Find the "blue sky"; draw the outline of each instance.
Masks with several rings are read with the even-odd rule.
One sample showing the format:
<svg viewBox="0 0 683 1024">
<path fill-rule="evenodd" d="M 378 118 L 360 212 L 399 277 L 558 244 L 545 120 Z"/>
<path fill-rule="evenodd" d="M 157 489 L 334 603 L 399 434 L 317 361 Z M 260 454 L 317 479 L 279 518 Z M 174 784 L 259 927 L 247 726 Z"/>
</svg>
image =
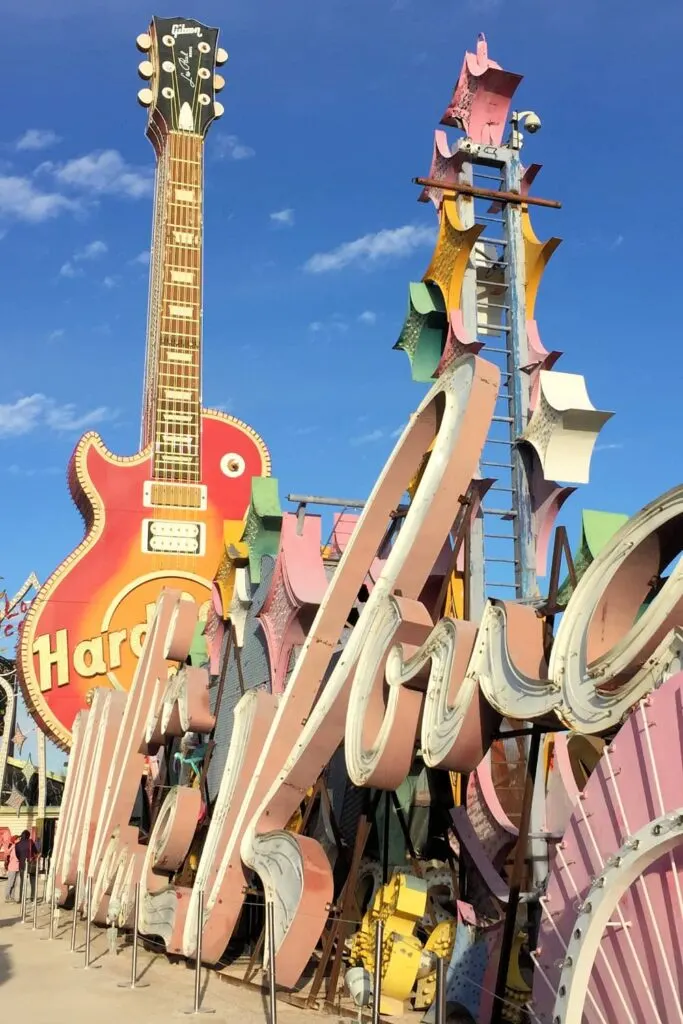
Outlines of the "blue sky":
<svg viewBox="0 0 683 1024">
<path fill-rule="evenodd" d="M 533 217 L 537 233 L 565 238 L 546 275 L 536 310 L 545 346 L 566 351 L 558 369 L 585 373 L 594 405 L 618 413 L 603 431 L 590 485 L 573 498 L 567 518 L 574 536 L 581 506 L 631 512 L 679 480 L 680 317 L 669 297 L 681 288 L 673 185 L 683 153 L 679 125 L 681 9 L 677 0 L 649 4 L 587 0 L 343 0 L 250 0 L 249 4 L 206 2 L 157 13 L 190 15 L 222 28 L 221 43 L 229 50 L 224 118 L 213 126 L 207 142 L 204 404 L 222 406 L 254 425 L 270 445 L 281 491 L 364 497 L 392 447 L 392 435 L 418 403 L 424 390 L 410 380 L 407 358 L 391 350 L 405 315 L 408 281 L 419 280 L 428 263 L 433 209 L 419 204 L 411 177 L 429 171 L 433 133 L 459 72 L 464 48 L 474 48 L 477 30 L 486 31 L 491 57 L 524 76 L 517 100 L 542 115 L 543 131 L 527 141 L 524 158 L 545 164 L 534 191 L 564 201 L 561 212 L 540 211 Z M 2 271 L 0 465 L 4 480 L 2 576 L 11 590 L 33 569 L 43 580 L 80 539 L 81 525 L 64 483 L 67 460 L 81 430 L 94 425 L 114 452 L 128 455 L 138 446 L 144 348 L 153 153 L 144 135 L 145 113 L 136 105 L 137 36 L 154 10 L 133 0 L 37 0 L 21 5 L 1 0 L 5 94 L 0 145 L 0 264 Z"/>
</svg>

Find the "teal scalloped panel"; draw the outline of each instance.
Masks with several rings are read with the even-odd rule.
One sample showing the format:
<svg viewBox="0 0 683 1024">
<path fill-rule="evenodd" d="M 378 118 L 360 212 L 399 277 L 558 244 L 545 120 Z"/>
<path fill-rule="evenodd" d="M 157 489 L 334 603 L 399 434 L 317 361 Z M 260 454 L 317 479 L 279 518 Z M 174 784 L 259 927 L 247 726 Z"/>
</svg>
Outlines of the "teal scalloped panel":
<svg viewBox="0 0 683 1024">
<path fill-rule="evenodd" d="M 252 482 L 252 490 L 250 503 L 241 540 L 248 545 L 249 566 L 252 583 L 259 584 L 261 577 L 261 560 L 263 556 L 269 555 L 275 558 L 278 552 L 282 522 L 282 512 L 279 500 L 278 481 L 272 477 L 253 477 Z"/>
<path fill-rule="evenodd" d="M 412 379 L 421 383 L 428 383 L 432 381 L 442 355 L 447 331 L 447 320 L 443 298 L 439 289 L 434 285 L 420 282 L 409 284 L 409 303 L 408 312 L 400 336 L 393 349 L 405 351 L 410 361 Z"/>
</svg>

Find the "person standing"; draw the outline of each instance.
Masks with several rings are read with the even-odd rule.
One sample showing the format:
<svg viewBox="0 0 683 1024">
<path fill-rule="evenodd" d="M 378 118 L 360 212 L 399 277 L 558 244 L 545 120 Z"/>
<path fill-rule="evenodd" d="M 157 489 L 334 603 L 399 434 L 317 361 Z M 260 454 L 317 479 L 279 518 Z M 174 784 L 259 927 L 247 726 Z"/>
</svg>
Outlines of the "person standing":
<svg viewBox="0 0 683 1024">
<path fill-rule="evenodd" d="M 20 871 L 16 848 L 18 840 L 18 836 L 12 836 L 10 840 L 6 861 L 7 875 L 7 879 L 5 899 L 6 902 L 20 902 L 20 898 L 15 898 L 14 893 L 17 886 L 17 882 Z"/>
<path fill-rule="evenodd" d="M 28 871 L 31 891 L 30 900 L 33 901 L 35 897 L 35 890 L 36 880 L 35 873 L 37 850 L 35 843 L 31 840 L 29 830 L 24 830 L 21 835 L 19 841 L 15 846 L 16 854 L 19 865 L 20 877 L 20 885 L 19 902 L 23 897 L 23 893 L 24 873 L 26 864 L 28 863 Z"/>
</svg>

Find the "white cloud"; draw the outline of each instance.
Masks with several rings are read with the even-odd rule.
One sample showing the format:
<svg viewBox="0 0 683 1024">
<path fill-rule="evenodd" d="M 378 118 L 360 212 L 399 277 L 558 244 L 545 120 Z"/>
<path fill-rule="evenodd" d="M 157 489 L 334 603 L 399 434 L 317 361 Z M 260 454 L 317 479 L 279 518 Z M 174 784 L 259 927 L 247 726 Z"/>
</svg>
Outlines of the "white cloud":
<svg viewBox="0 0 683 1024">
<path fill-rule="evenodd" d="M 151 255 L 149 250 L 144 250 L 137 255 L 131 262 L 133 264 L 137 264 L 145 266 L 149 266 L 150 260 L 150 255 Z"/>
<path fill-rule="evenodd" d="M 354 446 L 360 446 L 377 442 L 385 437 L 385 431 L 378 428 L 374 430 L 359 436 L 354 437 L 350 439 L 350 444 Z"/>
<path fill-rule="evenodd" d="M 38 151 L 43 150 L 55 145 L 61 141 L 60 137 L 52 130 L 38 129 L 29 129 L 15 142 L 15 148 L 20 151 Z"/>
<path fill-rule="evenodd" d="M 352 264 L 369 267 L 383 260 L 409 255 L 413 250 L 423 245 L 433 244 L 436 233 L 434 228 L 424 225 L 407 225 L 394 229 L 384 229 L 341 245 L 330 251 L 315 254 L 303 265 L 306 271 L 312 273 L 322 273 L 340 270 Z"/>
<path fill-rule="evenodd" d="M 153 184 L 151 171 L 136 168 L 128 164 L 117 150 L 105 150 L 91 153 L 59 165 L 49 162 L 43 163 L 37 170 L 52 174 L 61 185 L 72 187 L 96 195 L 116 195 L 134 199 L 145 197 L 151 193 Z"/>
<path fill-rule="evenodd" d="M 83 275 L 83 270 L 75 264 L 94 260 L 107 253 L 108 247 L 104 241 L 100 240 L 95 240 L 87 245 L 82 249 L 73 254 L 70 260 L 63 264 L 59 272 L 60 276 L 71 278 Z"/>
<path fill-rule="evenodd" d="M 405 428 L 405 425 L 401 425 L 391 432 L 389 436 L 393 439 L 398 438 L 403 432 Z"/>
<path fill-rule="evenodd" d="M 52 330 L 48 336 L 48 342 L 53 342 L 61 340 L 65 334 L 65 330 L 62 328 Z"/>
<path fill-rule="evenodd" d="M 249 146 L 241 142 L 236 135 L 221 135 L 214 141 L 214 150 L 217 155 L 222 158 L 238 161 L 249 159 L 255 157 L 255 150 Z"/>
<path fill-rule="evenodd" d="M 107 275 L 103 280 L 103 286 L 108 289 L 114 289 L 118 284 L 118 278 L 116 277 Z"/>
<path fill-rule="evenodd" d="M 70 403 L 61 405 L 54 400 L 40 393 L 18 399 L 15 403 L 0 404 L 0 438 L 23 436 L 39 429 L 61 432 L 75 432 L 116 417 L 116 413 L 105 406 L 99 406 L 79 415 L 74 404 Z"/>
<path fill-rule="evenodd" d="M 80 208 L 79 202 L 58 193 L 41 192 L 29 179 L 17 176 L 0 176 L 0 216 L 12 217 L 30 223 L 39 223 L 55 217 L 64 212 L 74 212 Z"/>
<path fill-rule="evenodd" d="M 359 322 L 366 325 L 372 325 L 376 323 L 377 319 L 377 315 L 374 311 L 366 310 L 361 313 L 358 318 Z"/>
<path fill-rule="evenodd" d="M 329 320 L 321 321 L 314 321 L 309 324 L 309 331 L 312 333 L 329 335 L 334 333 L 339 334 L 348 332 L 349 326 L 340 314 L 334 313 Z"/>
<path fill-rule="evenodd" d="M 290 208 L 280 210 L 270 213 L 270 220 L 276 224 L 282 226 L 289 227 L 293 226 L 295 221 L 294 210 Z"/>
</svg>

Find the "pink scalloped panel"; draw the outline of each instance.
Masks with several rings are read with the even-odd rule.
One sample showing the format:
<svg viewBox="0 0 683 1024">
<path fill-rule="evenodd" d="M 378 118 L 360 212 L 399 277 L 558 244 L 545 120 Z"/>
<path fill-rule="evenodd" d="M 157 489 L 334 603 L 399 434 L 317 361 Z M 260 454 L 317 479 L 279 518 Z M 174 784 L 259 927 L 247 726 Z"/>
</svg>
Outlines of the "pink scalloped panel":
<svg viewBox="0 0 683 1024">
<path fill-rule="evenodd" d="M 430 180 L 443 182 L 445 186 L 452 186 L 458 183 L 463 157 L 459 152 L 452 156 L 446 132 L 437 128 L 434 133 L 433 155 L 429 175 Z M 438 211 L 441 206 L 443 199 L 443 189 L 426 186 L 421 192 L 418 198 L 420 202 L 433 202 Z"/>
<path fill-rule="evenodd" d="M 321 553 L 321 520 L 319 516 L 304 516 L 303 521 L 294 513 L 285 513 L 283 516 L 279 550 L 270 589 L 259 618 L 266 638 L 271 668 L 271 693 L 276 694 L 284 692 L 285 684 L 292 648 L 303 643 L 312 618 L 326 592 L 328 584 Z"/>
<path fill-rule="evenodd" d="M 466 52 L 460 75 L 449 104 L 441 120 L 441 124 L 460 128 L 476 143 L 499 146 L 502 141 L 512 97 L 523 77 L 504 70 L 496 62 L 489 59 L 486 40 L 483 34 L 478 35 L 476 53 Z"/>
<path fill-rule="evenodd" d="M 577 488 L 563 486 L 554 481 L 545 480 L 536 451 L 531 449 L 525 462 L 528 474 L 531 501 L 537 537 L 536 558 L 536 574 L 541 577 L 546 576 L 548 555 L 551 537 L 558 514 L 566 501 Z"/>
<path fill-rule="evenodd" d="M 477 354 L 483 346 L 483 342 L 471 338 L 465 326 L 461 309 L 451 310 L 449 317 L 449 326 L 445 346 L 439 363 L 433 377 L 438 378 L 453 361 L 464 354 Z"/>
<path fill-rule="evenodd" d="M 329 545 L 331 549 L 330 553 L 332 558 L 340 558 L 344 551 L 349 541 L 360 516 L 357 514 L 344 511 L 340 513 L 335 513 L 333 517 L 333 527 Z"/>
<path fill-rule="evenodd" d="M 212 600 L 209 606 L 204 632 L 209 657 L 210 667 L 210 674 L 217 675 L 219 671 L 220 661 L 220 657 L 225 631 L 225 623 L 221 615 L 216 609 L 215 597 L 212 592 Z"/>
</svg>

